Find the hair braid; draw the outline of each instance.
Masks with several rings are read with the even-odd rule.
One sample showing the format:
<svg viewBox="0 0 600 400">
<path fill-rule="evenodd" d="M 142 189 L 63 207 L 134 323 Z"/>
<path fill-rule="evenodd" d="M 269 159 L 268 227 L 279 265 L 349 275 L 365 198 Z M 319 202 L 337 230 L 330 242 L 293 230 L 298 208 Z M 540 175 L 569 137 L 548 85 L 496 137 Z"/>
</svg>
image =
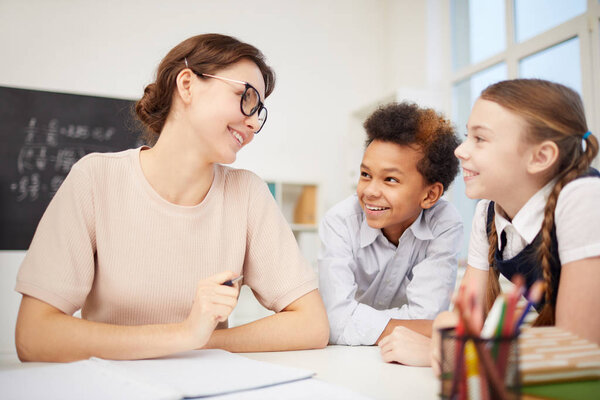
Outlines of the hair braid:
<svg viewBox="0 0 600 400">
<path fill-rule="evenodd" d="M 558 179 L 552 190 L 545 207 L 544 214 L 544 218 L 541 230 L 542 236 L 542 242 L 538 250 L 538 257 L 542 268 L 543 278 L 546 283 L 546 287 L 544 296 L 545 300 L 545 304 L 535 322 L 533 326 L 555 325 L 555 308 L 551 300 L 553 295 L 554 285 L 552 281 L 551 267 L 552 255 L 551 251 L 552 241 L 551 233 L 554 226 L 554 221 L 555 211 L 559 195 L 564 186 L 586 172 L 597 152 L 597 140 L 591 135 L 587 140 L 585 153 L 581 148 L 581 139 L 577 136 L 570 136 L 576 140 L 574 144 L 576 157 L 570 158 L 570 162 L 558 177 Z"/>
<path fill-rule="evenodd" d="M 488 282 L 485 300 L 485 314 L 487 315 L 497 297 L 501 292 L 499 281 L 499 273 L 495 266 L 494 258 L 496 249 L 498 245 L 498 236 L 493 218 L 490 222 L 488 240 L 489 243 L 488 260 L 489 267 L 488 272 Z"/>
<path fill-rule="evenodd" d="M 481 99 L 492 101 L 524 119 L 527 125 L 523 138 L 526 143 L 537 144 L 546 141 L 553 141 L 559 149 L 558 159 L 552 171 L 548 171 L 548 180 L 555 179 L 555 183 L 545 206 L 541 234 L 541 244 L 537 249 L 537 260 L 546 285 L 545 294 L 545 304 L 534 325 L 546 325 L 555 323 L 555 306 L 553 302 L 557 297 L 556 288 L 560 282 L 552 282 L 553 277 L 551 267 L 552 263 L 561 261 L 552 259 L 552 233 L 555 228 L 555 210 L 561 190 L 570 182 L 587 171 L 598 152 L 598 139 L 591 134 L 585 139 L 581 138 L 588 130 L 583 103 L 577 92 L 561 84 L 539 79 L 515 79 L 496 83 L 486 88 L 481 95 Z M 490 277 L 489 293 L 493 290 Z M 585 141 L 586 149 L 582 149 L 582 140 Z"/>
</svg>

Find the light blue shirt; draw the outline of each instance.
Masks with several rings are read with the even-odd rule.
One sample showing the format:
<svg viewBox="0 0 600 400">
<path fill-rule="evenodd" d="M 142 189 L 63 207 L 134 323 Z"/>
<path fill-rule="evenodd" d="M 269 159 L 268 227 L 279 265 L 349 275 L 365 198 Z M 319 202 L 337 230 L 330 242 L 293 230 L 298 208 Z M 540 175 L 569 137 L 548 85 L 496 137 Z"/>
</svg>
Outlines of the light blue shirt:
<svg viewBox="0 0 600 400">
<path fill-rule="evenodd" d="M 320 223 L 319 233 L 323 246 L 318 260 L 320 289 L 328 314 L 330 325 L 330 344 L 371 345 L 375 343 L 391 319 L 434 319 L 437 314 L 448 309 L 455 284 L 458 259 L 463 233 L 461 218 L 453 205 L 441 198 L 432 208 L 423 211 L 415 221 L 401 236 L 397 247 L 384 236 L 381 230 L 369 227 L 355 194 L 331 208 Z"/>
</svg>

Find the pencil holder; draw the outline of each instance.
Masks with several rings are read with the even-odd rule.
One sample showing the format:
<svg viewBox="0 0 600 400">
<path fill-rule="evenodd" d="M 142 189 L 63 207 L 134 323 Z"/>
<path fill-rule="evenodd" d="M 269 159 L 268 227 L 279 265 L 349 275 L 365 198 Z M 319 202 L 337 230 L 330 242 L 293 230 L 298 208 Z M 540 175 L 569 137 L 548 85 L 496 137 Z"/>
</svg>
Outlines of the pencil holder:
<svg viewBox="0 0 600 400">
<path fill-rule="evenodd" d="M 467 399 L 500 400 L 520 398 L 520 382 L 518 356 L 518 343 L 517 336 L 486 339 L 464 335 L 457 335 L 454 328 L 441 329 L 441 399 Z"/>
</svg>

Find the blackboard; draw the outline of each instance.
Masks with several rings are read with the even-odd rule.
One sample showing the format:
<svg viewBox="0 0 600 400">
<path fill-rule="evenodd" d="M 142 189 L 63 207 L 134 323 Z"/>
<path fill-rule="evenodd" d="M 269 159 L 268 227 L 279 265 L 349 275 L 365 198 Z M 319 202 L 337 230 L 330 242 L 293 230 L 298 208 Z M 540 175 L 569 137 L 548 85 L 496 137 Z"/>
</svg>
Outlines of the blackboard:
<svg viewBox="0 0 600 400">
<path fill-rule="evenodd" d="M 4 87 L 0 87 L 0 250 L 24 250 L 28 248 L 38 223 L 51 199 L 75 162 L 88 153 L 118 151 L 142 145 L 140 134 L 132 116 L 133 101 L 128 100 L 59 93 Z"/>
</svg>

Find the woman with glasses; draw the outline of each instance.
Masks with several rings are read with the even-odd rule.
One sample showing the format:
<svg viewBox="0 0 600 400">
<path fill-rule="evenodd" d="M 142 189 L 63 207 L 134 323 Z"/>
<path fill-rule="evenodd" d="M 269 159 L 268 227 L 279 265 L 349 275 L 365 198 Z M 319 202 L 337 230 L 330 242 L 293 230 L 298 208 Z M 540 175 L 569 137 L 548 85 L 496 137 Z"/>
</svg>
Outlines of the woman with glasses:
<svg viewBox="0 0 600 400">
<path fill-rule="evenodd" d="M 146 128 L 150 145 L 117 153 L 88 155 L 75 164 L 43 216 L 17 278 L 16 290 L 23 294 L 16 330 L 17 351 L 21 360 L 68 361 L 87 358 L 130 359 L 150 358 L 197 348 L 220 348 L 237 352 L 306 349 L 326 346 L 329 334 L 327 318 L 312 269 L 300 254 L 295 239 L 264 182 L 251 172 L 222 166 L 233 162 L 238 151 L 253 140 L 266 121 L 267 111 L 263 103 L 274 87 L 274 75 L 258 49 L 229 36 L 209 34 L 189 38 L 172 49 L 159 65 L 156 81 L 146 87 L 143 97 L 136 103 L 136 113 Z M 251 287 L 261 304 L 277 313 L 243 326 L 213 330 L 219 322 L 225 323 L 236 304 L 240 285 L 231 281 L 243 275 L 243 283 Z M 82 319 L 71 316 L 80 308 Z"/>
</svg>

